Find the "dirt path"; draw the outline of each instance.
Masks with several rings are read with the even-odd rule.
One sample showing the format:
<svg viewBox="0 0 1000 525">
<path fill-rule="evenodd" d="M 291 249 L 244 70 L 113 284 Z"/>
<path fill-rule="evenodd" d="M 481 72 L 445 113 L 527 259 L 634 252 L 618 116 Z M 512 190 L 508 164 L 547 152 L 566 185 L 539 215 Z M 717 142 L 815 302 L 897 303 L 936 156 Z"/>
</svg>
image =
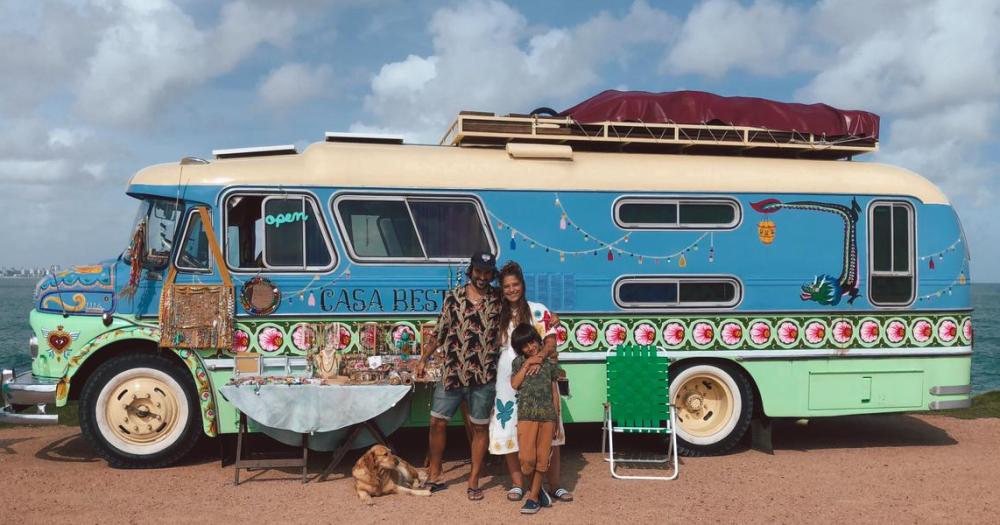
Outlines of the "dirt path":
<svg viewBox="0 0 1000 525">
<path fill-rule="evenodd" d="M 377 499 L 374 507 L 363 506 L 352 492 L 352 483 L 343 477 L 359 453 L 352 453 L 328 482 L 302 485 L 292 472 L 274 471 L 251 473 L 252 479 L 237 487 L 232 486 L 232 470 L 219 468 L 218 443 L 206 443 L 188 464 L 168 469 L 139 471 L 113 470 L 96 458 L 75 427 L 0 428 L 0 507 L 4 515 L 25 523 L 261 523 L 265 522 L 318 523 L 478 523 L 535 522 L 580 524 L 605 522 L 644 523 L 922 523 L 985 523 L 999 520 L 995 505 L 1000 499 L 1000 419 L 960 420 L 936 416 L 867 416 L 813 421 L 807 426 L 779 422 L 775 430 L 775 456 L 747 449 L 725 457 L 685 459 L 677 482 L 613 481 L 599 455 L 600 435 L 597 427 L 568 428 L 569 445 L 564 450 L 564 479 L 578 501 L 558 505 L 531 518 L 518 515 L 518 505 L 504 500 L 506 476 L 485 477 L 485 501 L 468 502 L 463 485 L 469 468 L 460 461 L 465 449 L 461 433 L 449 434 L 452 459 L 446 466 L 446 478 L 455 484 L 429 498 L 394 496 Z M 392 436 L 403 456 L 416 462 L 422 459 L 426 438 L 423 431 L 406 431 Z M 316 454 L 310 470 L 320 472 L 327 455 Z M 642 447 L 656 444 L 642 436 L 629 444 Z M 499 463 L 489 470 L 501 474 Z"/>
</svg>

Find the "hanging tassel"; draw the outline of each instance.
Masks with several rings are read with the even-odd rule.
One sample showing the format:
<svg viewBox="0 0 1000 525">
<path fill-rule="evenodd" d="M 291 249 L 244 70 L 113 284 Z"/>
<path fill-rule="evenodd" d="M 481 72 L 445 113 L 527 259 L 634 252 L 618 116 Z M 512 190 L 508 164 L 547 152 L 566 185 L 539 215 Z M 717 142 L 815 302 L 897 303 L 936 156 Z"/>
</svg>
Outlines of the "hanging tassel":
<svg viewBox="0 0 1000 525">
<path fill-rule="evenodd" d="M 687 263 L 685 256 L 682 253 L 678 261 L 679 267 L 683 268 L 686 267 Z"/>
<path fill-rule="evenodd" d="M 350 279 L 351 277 L 351 271 L 349 266 L 345 271 L 344 274 L 345 279 Z"/>
<path fill-rule="evenodd" d="M 560 262 L 565 262 L 565 254 L 564 252 L 560 252 L 559 254 Z"/>
<path fill-rule="evenodd" d="M 709 263 L 713 263 L 714 261 L 714 247 L 710 247 L 708 259 Z"/>
<path fill-rule="evenodd" d="M 516 242 L 515 237 L 516 233 L 513 229 L 511 232 L 510 247 L 511 250 L 516 250 Z"/>
<path fill-rule="evenodd" d="M 609 249 L 607 255 L 607 259 L 609 262 L 614 260 L 614 257 L 611 249 Z"/>
<path fill-rule="evenodd" d="M 560 220 L 559 224 L 560 230 L 566 230 L 567 226 L 567 219 L 566 214 L 562 214 Z"/>
<path fill-rule="evenodd" d="M 935 268 L 935 264 L 934 259 L 932 256 L 929 260 L 929 268 L 930 270 L 934 270 Z"/>
<path fill-rule="evenodd" d="M 316 306 L 316 301 L 315 296 L 313 292 L 310 292 L 307 302 L 308 306 L 312 307 Z"/>
<path fill-rule="evenodd" d="M 638 264 L 643 264 L 643 257 L 641 256 L 639 256 L 638 260 Z"/>
<path fill-rule="evenodd" d="M 960 285 L 964 285 L 967 283 L 967 279 L 964 273 L 964 272 L 960 274 L 959 279 L 958 281 Z"/>
</svg>

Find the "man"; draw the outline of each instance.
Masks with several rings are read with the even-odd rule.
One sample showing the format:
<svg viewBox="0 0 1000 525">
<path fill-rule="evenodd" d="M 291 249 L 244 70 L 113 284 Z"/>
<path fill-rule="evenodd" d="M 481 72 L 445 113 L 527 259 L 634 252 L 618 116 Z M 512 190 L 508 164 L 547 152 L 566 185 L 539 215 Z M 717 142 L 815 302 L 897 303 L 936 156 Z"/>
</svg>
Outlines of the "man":
<svg viewBox="0 0 1000 525">
<path fill-rule="evenodd" d="M 429 450 L 430 460 L 429 475 L 431 491 L 441 490 L 442 458 L 445 449 L 447 424 L 463 401 L 467 403 L 472 429 L 472 465 L 468 483 L 467 495 L 470 500 L 479 500 L 483 497 L 479 479 L 488 446 L 488 426 L 495 397 L 496 368 L 499 351 L 499 328 L 500 304 L 498 293 L 491 284 L 497 274 L 494 254 L 480 252 L 473 255 L 466 273 L 469 282 L 446 293 L 434 339 L 424 342 L 416 373 L 422 377 L 428 356 L 443 345 L 445 354 L 441 382 L 435 385 L 430 415 Z"/>
</svg>

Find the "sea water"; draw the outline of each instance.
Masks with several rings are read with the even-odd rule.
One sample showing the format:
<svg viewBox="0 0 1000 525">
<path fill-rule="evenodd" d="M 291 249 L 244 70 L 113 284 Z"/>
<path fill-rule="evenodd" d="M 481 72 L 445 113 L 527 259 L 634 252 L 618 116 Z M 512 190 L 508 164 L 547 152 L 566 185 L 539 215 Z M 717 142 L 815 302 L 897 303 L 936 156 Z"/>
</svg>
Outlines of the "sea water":
<svg viewBox="0 0 1000 525">
<path fill-rule="evenodd" d="M 972 393 L 1000 390 L 1000 284 L 974 284 L 972 289 L 974 340 L 974 350 L 972 366 Z M 0 279 L 0 367 L 22 369 L 30 367 L 30 357 L 28 349 L 28 340 L 31 334 L 28 324 L 28 316 L 32 306 L 32 294 L 35 281 L 30 279 Z"/>
</svg>

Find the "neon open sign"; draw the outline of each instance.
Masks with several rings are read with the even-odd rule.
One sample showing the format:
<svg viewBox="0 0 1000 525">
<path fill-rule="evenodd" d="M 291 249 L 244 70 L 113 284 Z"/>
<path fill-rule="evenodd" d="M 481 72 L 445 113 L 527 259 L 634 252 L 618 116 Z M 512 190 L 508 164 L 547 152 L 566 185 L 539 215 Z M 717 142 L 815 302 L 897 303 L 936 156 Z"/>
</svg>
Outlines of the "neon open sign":
<svg viewBox="0 0 1000 525">
<path fill-rule="evenodd" d="M 304 212 L 288 212 L 290 213 L 276 214 L 268 214 L 265 218 L 265 224 L 279 227 L 284 224 L 302 221 L 303 222 L 307 221 L 310 217 Z"/>
</svg>

